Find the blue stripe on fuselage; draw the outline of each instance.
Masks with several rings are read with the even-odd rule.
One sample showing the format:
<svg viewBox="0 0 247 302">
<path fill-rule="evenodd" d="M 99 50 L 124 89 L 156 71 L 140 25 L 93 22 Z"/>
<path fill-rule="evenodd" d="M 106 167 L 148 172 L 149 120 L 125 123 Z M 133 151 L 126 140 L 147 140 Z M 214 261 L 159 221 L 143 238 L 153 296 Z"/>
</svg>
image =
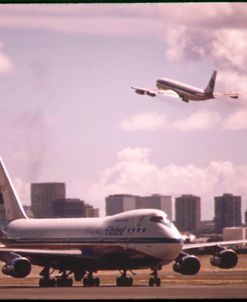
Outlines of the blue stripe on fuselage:
<svg viewBox="0 0 247 302">
<path fill-rule="evenodd" d="M 152 238 L 154 237 L 148 238 L 126 238 L 116 237 L 112 237 L 110 238 L 56 238 L 38 238 L 32 239 L 28 238 L 14 239 L 5 239 L 1 241 L 4 243 L 12 244 L 25 243 L 44 243 L 42 244 L 48 243 L 52 243 L 54 244 L 61 243 L 94 244 L 99 244 L 124 243 L 129 244 L 127 243 L 145 244 L 149 243 L 151 244 L 174 243 L 182 243 L 183 241 L 182 239 L 178 238 Z"/>
</svg>

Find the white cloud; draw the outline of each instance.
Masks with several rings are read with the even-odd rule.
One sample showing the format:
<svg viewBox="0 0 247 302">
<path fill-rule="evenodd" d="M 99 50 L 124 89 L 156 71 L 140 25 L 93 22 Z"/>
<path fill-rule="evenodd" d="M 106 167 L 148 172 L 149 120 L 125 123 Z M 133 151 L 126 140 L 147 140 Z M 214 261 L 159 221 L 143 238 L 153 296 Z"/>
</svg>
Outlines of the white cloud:
<svg viewBox="0 0 247 302">
<path fill-rule="evenodd" d="M 171 127 L 178 130 L 183 131 L 191 131 L 208 130 L 213 128 L 219 123 L 221 119 L 218 113 L 207 110 L 202 110 L 204 111 L 198 111 L 187 117 L 174 122 Z"/>
<path fill-rule="evenodd" d="M 5 74 L 11 72 L 13 69 L 13 64 L 9 57 L 4 53 L 1 50 L 0 53 L 0 74 Z"/>
<path fill-rule="evenodd" d="M 81 33 L 102 35 L 132 35 L 148 33 L 152 34 L 161 30 L 159 20 L 150 17 L 146 12 L 150 11 L 146 5 L 121 5 L 121 13 L 119 9 L 119 5 L 95 4 L 91 5 L 87 4 L 67 4 L 66 6 L 62 5 L 14 5 L 3 7 L 0 13 L 0 26 L 11 28 L 24 28 L 39 29 L 49 31 L 56 31 L 68 33 Z"/>
<path fill-rule="evenodd" d="M 212 56 L 218 64 L 223 67 L 229 67 L 232 69 L 237 68 L 237 69 L 245 72 L 245 68 L 247 61 L 246 55 L 247 49 L 247 33 L 246 29 L 242 30 L 238 29 L 231 29 L 222 29 L 215 31 L 212 35 Z"/>
<path fill-rule="evenodd" d="M 141 113 L 131 117 L 124 120 L 120 123 L 120 128 L 127 131 L 148 131 L 167 130 L 190 131 L 198 131 L 207 130 L 211 129 L 220 123 L 221 119 L 218 113 L 212 111 L 206 110 L 202 110 L 191 114 L 191 115 L 184 117 L 174 121 L 172 118 L 168 119 L 166 115 L 154 112 L 150 113 Z"/>
<path fill-rule="evenodd" d="M 166 125 L 166 116 L 163 114 L 158 113 L 154 112 L 144 112 L 128 118 L 122 121 L 120 125 L 120 128 L 127 131 L 136 131 L 140 130 L 147 131 L 153 131 L 161 129 Z"/>
<path fill-rule="evenodd" d="M 127 148 L 119 152 L 118 156 L 118 160 L 113 166 L 106 169 L 100 174 L 98 179 L 93 183 L 87 183 L 86 188 L 83 183 L 77 182 L 77 186 L 81 186 L 81 193 L 82 198 L 90 202 L 96 207 L 101 208 L 101 215 L 104 214 L 105 204 L 105 197 L 111 194 L 119 194 L 123 193 L 143 195 L 148 195 L 158 193 L 175 197 L 184 194 L 189 193 L 197 195 L 201 197 L 203 213 L 207 218 L 212 218 L 213 212 L 214 197 L 226 193 L 230 193 L 242 195 L 244 201 L 246 197 L 246 189 L 247 169 L 247 165 L 235 165 L 231 162 L 227 161 L 212 161 L 206 166 L 202 166 L 188 165 L 182 166 L 171 164 L 163 167 L 159 167 L 151 162 L 149 157 L 151 149 L 146 148 Z M 80 189 L 76 189 L 78 194 Z"/>
<path fill-rule="evenodd" d="M 223 122 L 222 127 L 225 130 L 247 130 L 247 109 L 242 109 L 244 110 L 239 110 L 235 112 L 230 116 Z"/>
</svg>

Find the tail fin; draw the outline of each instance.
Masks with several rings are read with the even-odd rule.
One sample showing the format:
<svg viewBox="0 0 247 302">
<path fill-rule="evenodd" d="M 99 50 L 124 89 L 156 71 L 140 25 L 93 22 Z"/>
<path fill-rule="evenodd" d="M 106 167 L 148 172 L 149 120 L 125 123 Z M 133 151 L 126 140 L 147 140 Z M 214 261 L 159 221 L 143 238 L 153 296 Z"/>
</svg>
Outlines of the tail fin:
<svg viewBox="0 0 247 302">
<path fill-rule="evenodd" d="M 215 84 L 217 73 L 217 71 L 213 71 L 213 72 L 207 86 L 204 90 L 204 93 L 208 95 L 213 95 Z"/>
<path fill-rule="evenodd" d="M 27 217 L 15 191 L 10 178 L 8 174 L 1 158 L 0 156 L 0 218 L 8 221 L 20 218 L 27 218 Z"/>
</svg>

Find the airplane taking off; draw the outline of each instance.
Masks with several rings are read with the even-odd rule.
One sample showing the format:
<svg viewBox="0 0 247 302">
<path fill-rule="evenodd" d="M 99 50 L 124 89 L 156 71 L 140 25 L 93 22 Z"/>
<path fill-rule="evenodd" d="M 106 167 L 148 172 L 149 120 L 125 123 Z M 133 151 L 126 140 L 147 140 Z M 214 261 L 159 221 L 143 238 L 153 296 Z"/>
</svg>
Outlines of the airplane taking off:
<svg viewBox="0 0 247 302">
<path fill-rule="evenodd" d="M 239 93 L 227 92 L 214 92 L 217 71 L 213 71 L 213 72 L 207 85 L 204 90 L 173 80 L 166 78 L 161 78 L 157 80 L 156 85 L 157 88 L 153 89 L 149 89 L 136 87 L 130 87 L 138 94 L 143 95 L 147 95 L 153 97 L 160 95 L 168 96 L 179 97 L 185 102 L 189 102 L 189 100 L 194 101 L 202 101 L 206 100 L 213 99 L 220 96 L 228 96 L 235 99 L 239 97 Z"/>
<path fill-rule="evenodd" d="M 5 245 L 0 248 L 0 260 L 6 263 L 1 269 L 4 274 L 17 278 L 23 278 L 29 275 L 33 265 L 41 266 L 39 287 L 71 287 L 74 280 L 69 276 L 73 273 L 75 281 L 81 281 L 85 287 L 100 285 L 100 279 L 92 275 L 99 270 L 119 270 L 121 275 L 116 280 L 116 286 L 133 286 L 133 277 L 127 277 L 127 270 L 150 268 L 152 272 L 148 282 L 149 286 L 160 286 L 161 282 L 158 273 L 162 266 L 174 261 L 173 270 L 184 275 L 192 275 L 198 273 L 200 269 L 200 262 L 198 258 L 185 252 L 197 248 L 205 247 L 209 249 L 213 256 L 210 261 L 212 265 L 222 268 L 232 268 L 237 264 L 238 258 L 234 250 L 223 247 L 239 243 L 244 241 L 215 242 L 211 243 L 184 245 L 180 233 L 164 212 L 156 209 L 138 209 L 100 218 L 52 218 L 42 219 L 28 218 L 25 213 L 11 182 L 3 162 L 0 157 L 0 199 L 2 219 L 1 224 L 0 242 Z M 51 274 L 57 269 L 61 274 L 54 278 Z"/>
</svg>

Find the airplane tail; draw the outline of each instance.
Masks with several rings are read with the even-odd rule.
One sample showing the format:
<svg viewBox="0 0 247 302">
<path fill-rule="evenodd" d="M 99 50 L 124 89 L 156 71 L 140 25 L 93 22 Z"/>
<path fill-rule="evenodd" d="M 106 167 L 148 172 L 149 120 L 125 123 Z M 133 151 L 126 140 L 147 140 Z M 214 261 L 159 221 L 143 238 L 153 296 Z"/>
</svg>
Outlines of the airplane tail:
<svg viewBox="0 0 247 302">
<path fill-rule="evenodd" d="M 213 71 L 213 72 L 207 86 L 204 90 L 204 93 L 208 95 L 213 95 L 215 84 L 217 73 L 217 71 Z"/>
<path fill-rule="evenodd" d="M 28 218 L 26 215 L 21 203 L 16 193 L 6 169 L 2 160 L 0 156 L 0 220 L 9 221 L 20 218 Z"/>
</svg>

